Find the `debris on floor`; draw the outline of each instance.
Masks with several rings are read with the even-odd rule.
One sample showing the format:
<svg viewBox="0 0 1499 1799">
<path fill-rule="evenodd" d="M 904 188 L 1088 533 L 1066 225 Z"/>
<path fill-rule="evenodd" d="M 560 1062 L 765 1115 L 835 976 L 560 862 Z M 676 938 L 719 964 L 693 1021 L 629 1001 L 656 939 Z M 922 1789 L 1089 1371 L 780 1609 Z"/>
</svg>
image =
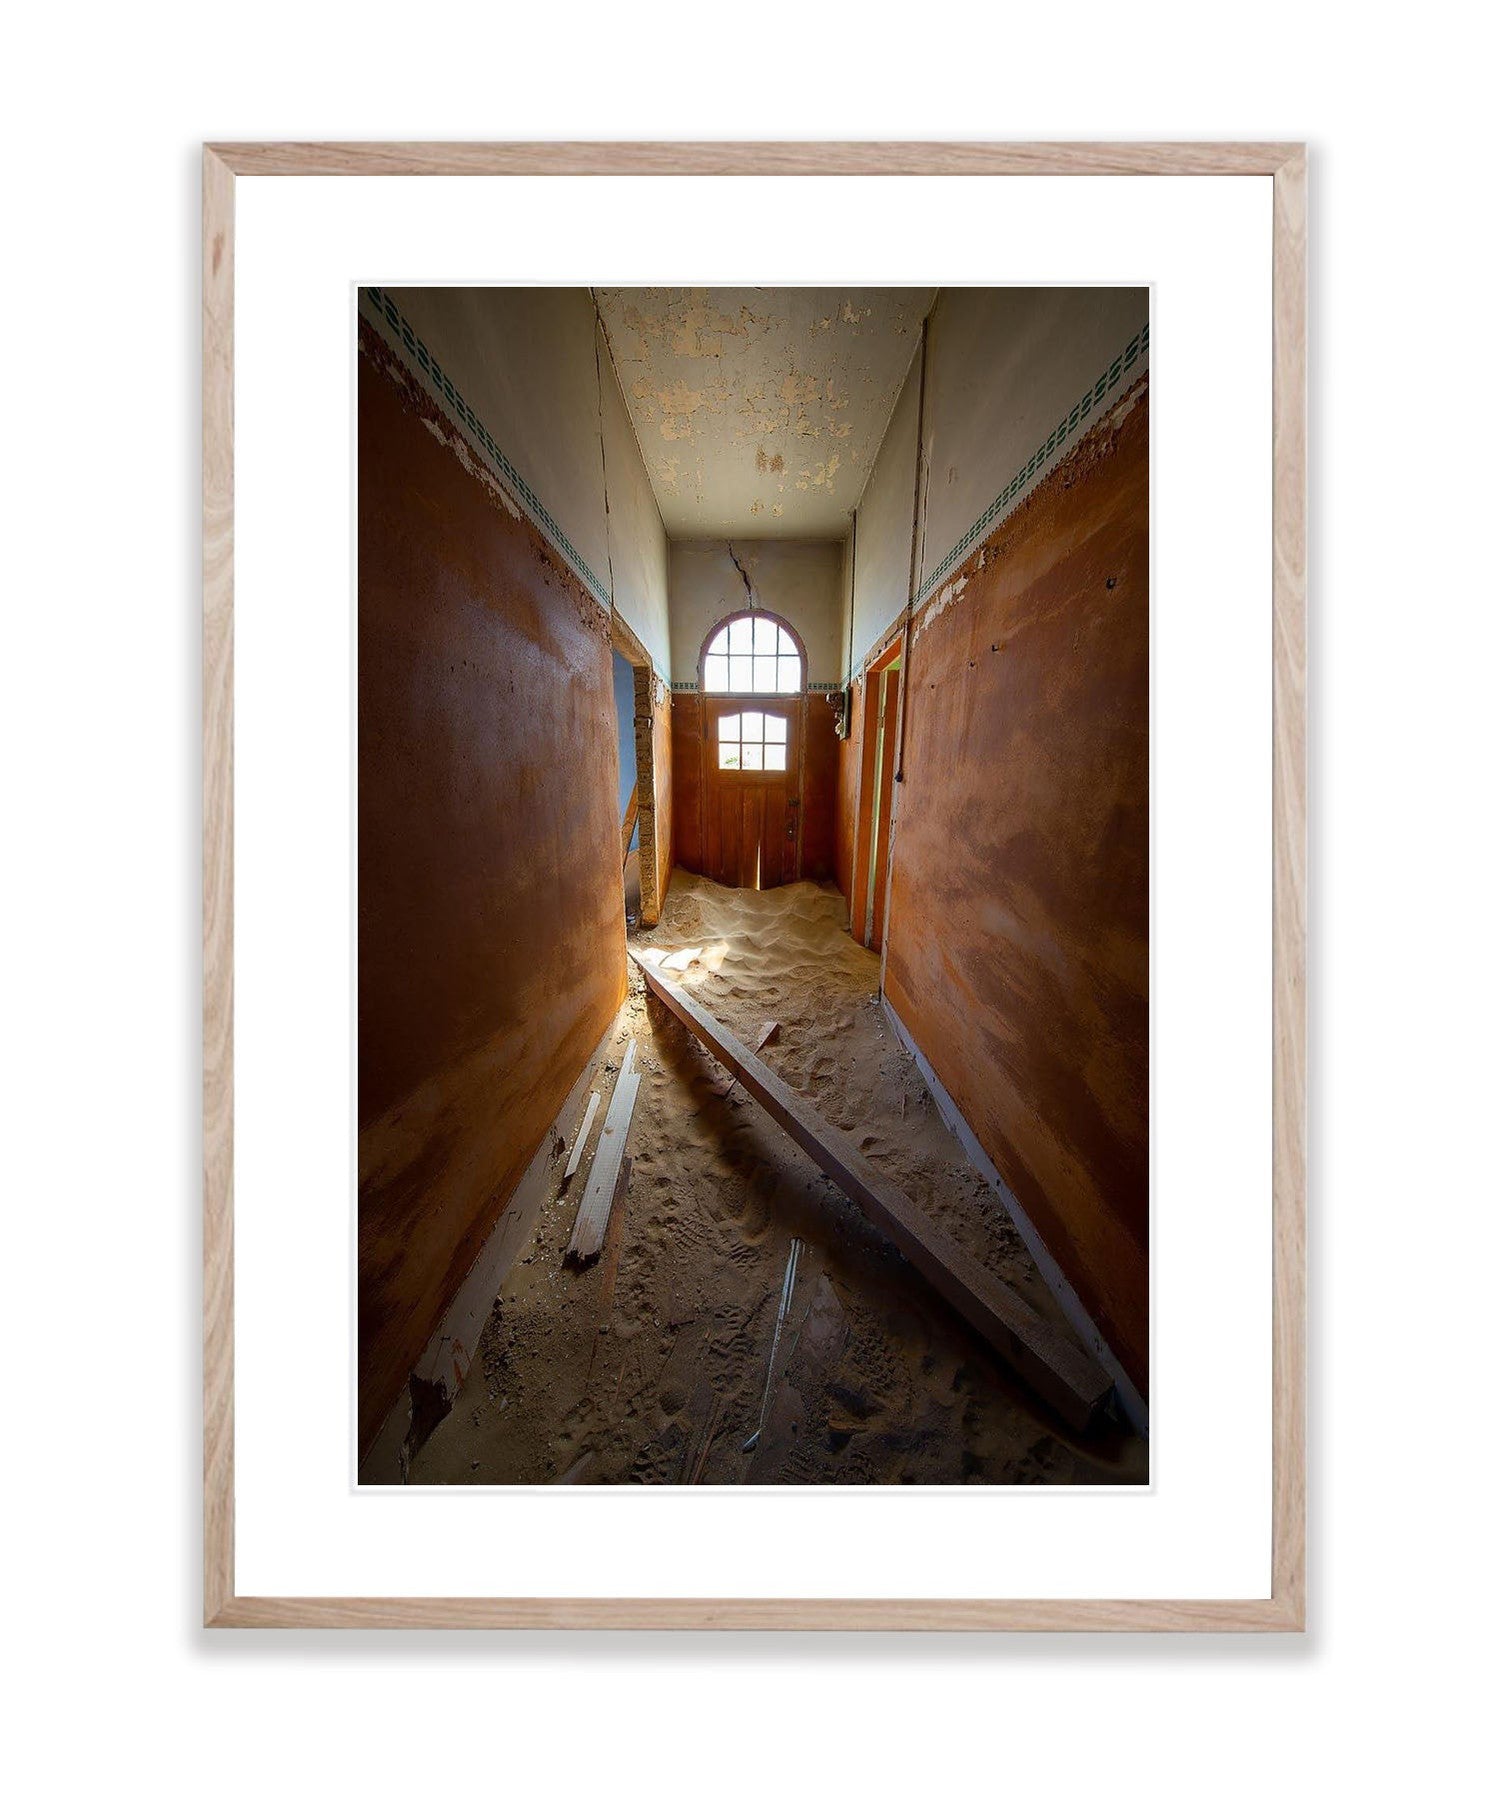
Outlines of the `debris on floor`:
<svg viewBox="0 0 1499 1799">
<path fill-rule="evenodd" d="M 658 1001 L 646 998 L 639 969 L 621 1014 L 642 1088 L 628 1140 L 632 1168 L 627 1202 L 610 1207 L 603 1253 L 581 1269 L 562 1260 L 575 1220 L 557 1169 L 533 1245 L 505 1282 L 456 1405 L 411 1462 L 412 1483 L 603 1483 L 1122 1483 L 1148 1480 L 1147 1446 L 1108 1418 L 1077 1434 L 1027 1390 L 895 1253 L 827 1177 L 742 1093 L 727 1097 L 722 1071 Z M 677 978 L 730 1029 L 752 1043 L 767 1019 L 777 1020 L 775 1071 L 839 1128 L 932 1219 L 1059 1330 L 1067 1326 L 1014 1228 L 935 1110 L 919 1073 L 877 1006 L 880 960 L 849 937 L 845 904 L 834 887 L 804 883 L 763 892 L 724 889 L 677 870 L 657 929 L 631 940 L 665 955 L 698 950 Z M 758 1443 L 751 1455 L 740 1448 L 756 1429 L 791 1239 L 803 1245 Z"/>
</svg>

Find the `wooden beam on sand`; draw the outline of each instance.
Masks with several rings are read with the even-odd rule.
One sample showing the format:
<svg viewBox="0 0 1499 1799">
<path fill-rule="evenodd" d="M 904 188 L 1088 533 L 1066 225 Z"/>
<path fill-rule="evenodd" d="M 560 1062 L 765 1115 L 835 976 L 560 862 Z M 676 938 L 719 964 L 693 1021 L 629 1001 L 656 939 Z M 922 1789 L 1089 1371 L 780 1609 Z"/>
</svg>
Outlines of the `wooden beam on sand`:
<svg viewBox="0 0 1499 1799">
<path fill-rule="evenodd" d="M 764 1023 L 759 1032 L 753 1048 L 756 1056 L 779 1031 L 779 1022 L 772 1020 Z M 737 1075 L 730 1080 L 729 1086 L 725 1089 L 724 1098 L 727 1099 L 732 1093 L 737 1081 Z"/>
<path fill-rule="evenodd" d="M 612 1095 L 566 1256 L 585 1263 L 600 1253 L 624 1159 L 625 1145 L 641 1078 L 633 1069 L 635 1041 L 631 1038 Z"/>
<path fill-rule="evenodd" d="M 793 1138 L 945 1299 L 1074 1429 L 1085 1430 L 1111 1393 L 1111 1380 L 1082 1350 L 1047 1324 L 1002 1281 L 987 1271 L 915 1206 L 903 1191 L 871 1165 L 846 1134 L 828 1125 L 806 1101 L 686 992 L 662 978 L 631 949 L 649 989 Z"/>
</svg>

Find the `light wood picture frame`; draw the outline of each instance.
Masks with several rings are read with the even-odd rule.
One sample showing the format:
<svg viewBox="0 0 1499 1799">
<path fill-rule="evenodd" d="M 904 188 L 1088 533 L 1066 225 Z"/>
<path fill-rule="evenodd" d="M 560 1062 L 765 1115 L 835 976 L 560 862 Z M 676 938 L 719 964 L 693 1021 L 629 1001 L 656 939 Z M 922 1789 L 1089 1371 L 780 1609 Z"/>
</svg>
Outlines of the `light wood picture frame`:
<svg viewBox="0 0 1499 1799">
<path fill-rule="evenodd" d="M 1306 146 L 1295 143 L 240 143 L 205 146 L 201 190 L 203 207 L 203 1211 L 204 1623 L 217 1627 L 1299 1632 L 1306 1626 Z M 238 1592 L 235 1575 L 233 1018 L 234 1018 L 233 866 L 234 418 L 235 183 L 239 176 L 1269 176 L 1273 180 L 1273 1274 L 1271 1591 L 1268 1599 L 1151 1600 L 272 1597 Z"/>
</svg>

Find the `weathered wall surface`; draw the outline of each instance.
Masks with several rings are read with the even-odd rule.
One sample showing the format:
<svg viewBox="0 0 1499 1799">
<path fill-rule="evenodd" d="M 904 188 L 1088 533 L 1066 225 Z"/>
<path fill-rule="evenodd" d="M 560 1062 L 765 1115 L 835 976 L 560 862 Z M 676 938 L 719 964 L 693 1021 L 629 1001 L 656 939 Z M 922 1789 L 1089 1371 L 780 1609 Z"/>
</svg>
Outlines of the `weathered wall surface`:
<svg viewBox="0 0 1499 1799">
<path fill-rule="evenodd" d="M 487 431 L 574 552 L 585 579 L 607 606 L 609 549 L 603 493 L 598 365 L 595 350 L 596 313 L 587 289 L 431 287 L 379 289 L 439 369 L 439 373 Z"/>
<path fill-rule="evenodd" d="M 675 691 L 692 691 L 698 683 L 700 651 L 711 627 L 754 604 L 784 617 L 802 638 L 808 657 L 808 683 L 826 689 L 840 684 L 843 659 L 840 637 L 843 610 L 840 586 L 842 547 L 839 542 L 737 541 L 673 542 L 670 547 L 671 653 Z"/>
<path fill-rule="evenodd" d="M 1145 288 L 944 288 L 928 320 L 925 389 L 922 405 L 925 466 L 921 517 L 918 602 L 926 600 L 1026 492 L 1063 458 L 1102 409 L 1132 382 L 1148 352 L 1149 290 Z"/>
<path fill-rule="evenodd" d="M 857 513 L 851 593 L 846 605 L 853 730 L 839 757 L 839 882 L 855 904 L 868 892 L 865 671 L 885 654 L 910 618 L 903 780 L 898 786 L 887 924 L 886 992 L 1134 1384 L 1146 1388 L 1148 1293 L 1146 1229 L 1148 893 L 1147 386 L 1150 302 L 1147 289 L 945 289 L 937 298 Z M 917 565 L 915 610 L 906 607 L 913 540 Z"/>
<path fill-rule="evenodd" d="M 921 369 L 918 349 L 889 422 L 859 510 L 852 588 L 851 671 L 856 673 L 892 622 L 904 612 L 910 598 L 912 544 L 916 499 L 917 429 Z"/>
<path fill-rule="evenodd" d="M 668 609 L 668 561 L 667 538 L 603 334 L 600 329 L 597 345 L 604 467 L 608 482 L 607 535 L 608 576 L 615 608 L 647 652 L 658 675 L 668 683 L 671 677 L 671 654 Z"/>
<path fill-rule="evenodd" d="M 1143 378 L 1008 517 L 968 553 L 914 623 L 909 658 L 909 702 L 891 887 L 886 993 L 1139 1390 L 1148 1389 L 1148 988 L 1149 874 L 1148 391 Z"/>
<path fill-rule="evenodd" d="M 623 920 L 618 811 L 619 727 L 612 696 L 610 608 L 656 671 L 644 670 L 644 726 L 626 721 L 655 763 L 641 797 L 642 855 L 669 879 L 672 821 L 666 536 L 587 290 L 367 289 L 360 292 L 360 1405 L 363 1443 L 394 1400 L 624 993 Z"/>
<path fill-rule="evenodd" d="M 377 1429 L 625 991 L 609 617 L 484 471 L 430 398 L 367 327 L 362 327 L 359 381 L 359 1230 L 361 1442 Z"/>
</svg>

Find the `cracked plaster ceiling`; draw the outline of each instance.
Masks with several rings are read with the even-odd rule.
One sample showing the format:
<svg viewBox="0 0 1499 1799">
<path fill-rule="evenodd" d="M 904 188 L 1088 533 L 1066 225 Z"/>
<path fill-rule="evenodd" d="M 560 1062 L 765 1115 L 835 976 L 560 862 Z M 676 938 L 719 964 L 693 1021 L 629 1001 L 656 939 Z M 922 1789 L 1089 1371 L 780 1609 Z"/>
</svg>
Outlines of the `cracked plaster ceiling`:
<svg viewBox="0 0 1499 1799">
<path fill-rule="evenodd" d="M 596 289 L 617 372 L 666 530 L 673 539 L 739 537 L 842 539 L 863 489 L 936 290 L 928 289 L 723 288 Z"/>
</svg>

